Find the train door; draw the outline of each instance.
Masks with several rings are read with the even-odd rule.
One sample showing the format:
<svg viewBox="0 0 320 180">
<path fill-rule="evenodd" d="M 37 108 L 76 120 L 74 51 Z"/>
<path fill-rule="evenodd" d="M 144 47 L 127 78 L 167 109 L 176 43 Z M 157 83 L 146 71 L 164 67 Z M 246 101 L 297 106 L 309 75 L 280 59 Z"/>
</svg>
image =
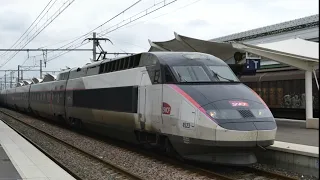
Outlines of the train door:
<svg viewBox="0 0 320 180">
<path fill-rule="evenodd" d="M 58 89 L 57 91 L 57 87 L 56 84 L 53 84 L 50 92 L 50 100 L 51 110 L 55 117 L 56 115 L 56 110 L 54 104 L 57 104 L 57 96 L 56 96 Z"/>
<path fill-rule="evenodd" d="M 195 124 L 196 116 L 196 109 L 188 102 L 186 100 L 182 100 L 180 107 L 180 118 L 181 122 L 179 123 L 180 125 L 180 129 L 183 134 L 180 134 L 187 137 L 194 137 Z"/>
<path fill-rule="evenodd" d="M 146 103 L 147 99 L 146 90 L 146 84 L 148 76 L 147 71 L 142 71 L 141 80 L 140 79 L 139 96 L 139 119 L 140 127 L 141 129 L 145 129 L 146 115 L 145 117 Z"/>
</svg>

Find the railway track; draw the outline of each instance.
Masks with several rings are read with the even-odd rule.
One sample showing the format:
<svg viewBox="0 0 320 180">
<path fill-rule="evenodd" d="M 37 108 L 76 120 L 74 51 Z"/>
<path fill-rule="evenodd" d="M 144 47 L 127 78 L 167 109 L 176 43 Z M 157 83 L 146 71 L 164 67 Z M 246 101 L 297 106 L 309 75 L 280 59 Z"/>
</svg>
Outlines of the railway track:
<svg viewBox="0 0 320 180">
<path fill-rule="evenodd" d="M 200 174 L 203 174 L 208 177 L 218 177 L 221 179 L 229 180 L 250 179 L 257 179 L 262 180 L 266 179 L 281 180 L 298 180 L 298 178 L 291 177 L 287 176 L 277 173 L 269 171 L 267 171 L 251 166 L 240 166 L 236 167 L 224 166 L 208 164 L 182 162 L 178 160 L 167 157 L 163 157 L 165 156 L 146 151 L 142 152 L 156 159 L 167 162 L 168 163 L 176 165 L 178 167 L 182 167 L 191 171 L 194 171 Z"/>
<path fill-rule="evenodd" d="M 108 161 L 91 154 L 90 152 L 87 152 L 72 145 L 53 136 L 40 129 L 33 126 L 23 121 L 22 121 L 10 114 L 1 110 L 0 111 L 0 112 L 11 118 L 16 120 L 24 125 L 29 127 L 30 128 L 35 130 L 41 134 L 49 138 L 58 143 L 68 147 L 70 150 L 77 151 L 77 153 L 87 157 L 93 160 L 93 162 L 97 163 L 101 163 L 108 167 L 109 171 L 107 172 L 112 178 L 113 179 L 124 179 L 137 180 L 141 180 L 145 179 L 141 177 L 124 169 L 119 166 Z M 42 152 L 56 163 L 70 174 L 76 179 L 81 180 L 82 178 L 75 172 L 71 170 L 63 164 L 61 163 L 49 153 L 45 150 L 39 146 L 29 138 L 23 134 L 18 131 L 20 130 L 18 130 L 10 124 L 5 121 L 2 121 L 6 124 L 16 132 L 36 147 Z"/>
<path fill-rule="evenodd" d="M 123 144 L 119 145 L 126 148 L 131 150 L 130 151 L 142 153 L 144 157 L 147 156 L 151 159 L 155 159 L 159 161 L 163 162 L 163 164 L 169 164 L 174 166 L 179 169 L 187 170 L 191 175 L 198 174 L 205 177 L 209 179 L 222 179 L 226 180 L 245 179 L 256 179 L 258 176 L 258 179 L 273 179 L 294 180 L 299 179 L 290 177 L 280 174 L 272 172 L 267 171 L 253 167 L 249 166 L 243 167 L 222 167 L 224 168 L 213 166 L 215 167 L 211 167 L 200 165 L 190 164 L 183 162 L 177 160 L 172 158 L 166 157 L 162 154 L 159 154 L 138 148 L 130 146 Z M 111 170 L 118 172 L 121 176 L 129 177 L 126 179 L 144 179 L 140 177 L 133 174 L 114 164 L 101 159 L 98 157 L 80 149 L 66 142 L 62 141 L 61 143 L 65 144 L 72 147 L 102 163 L 105 163 L 109 165 Z M 24 124 L 29 127 L 36 129 L 45 135 L 49 136 L 57 141 L 61 141 L 61 140 L 23 121 L 11 114 L 0 109 L 0 112 Z M 87 134 L 84 135 L 97 141 L 97 137 Z M 66 167 L 65 169 L 71 174 L 78 179 L 75 173 L 68 171 Z M 99 138 L 98 141 L 104 141 Z M 63 166 L 58 163 L 62 168 Z"/>
</svg>

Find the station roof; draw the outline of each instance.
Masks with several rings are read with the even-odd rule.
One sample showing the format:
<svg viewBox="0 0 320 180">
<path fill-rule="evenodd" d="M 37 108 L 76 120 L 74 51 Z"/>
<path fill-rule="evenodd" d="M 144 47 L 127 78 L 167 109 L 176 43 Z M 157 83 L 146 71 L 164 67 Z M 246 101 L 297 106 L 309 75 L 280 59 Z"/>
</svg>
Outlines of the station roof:
<svg viewBox="0 0 320 180">
<path fill-rule="evenodd" d="M 272 25 L 254 29 L 229 35 L 209 40 L 210 41 L 220 42 L 237 41 L 245 41 L 250 39 L 254 39 L 260 37 L 288 32 L 296 31 L 296 30 L 309 28 L 314 27 L 319 27 L 319 14 L 309 16 L 305 17 L 284 22 Z"/>
<path fill-rule="evenodd" d="M 237 49 L 233 48 L 232 44 L 228 43 L 218 42 L 214 42 L 203 40 L 193 38 L 185 36 L 180 35 L 175 32 L 174 33 L 175 38 L 171 40 L 162 42 L 153 42 L 149 39 L 149 43 L 151 46 L 148 52 L 161 51 L 166 51 L 187 52 L 200 52 L 210 54 L 215 56 L 225 61 L 233 57 L 234 53 L 240 51 Z"/>
<path fill-rule="evenodd" d="M 255 45 L 253 45 L 242 43 L 233 42 L 231 43 L 233 47 L 244 51 L 274 60 L 278 62 L 299 68 L 299 69 L 308 70 L 318 69 L 319 63 L 319 43 L 305 40 L 297 38 L 293 39 L 290 39 L 271 43 L 267 43 Z"/>
<path fill-rule="evenodd" d="M 310 70 L 317 69 L 319 64 L 319 51 L 318 53 L 319 44 L 315 42 L 312 42 L 301 39 L 291 39 L 272 43 L 253 45 L 248 44 L 244 43 L 234 42 L 215 42 L 202 40 L 184 36 L 180 35 L 175 32 L 174 34 L 175 38 L 171 40 L 162 42 L 153 42 L 149 40 L 150 47 L 149 52 L 156 51 L 175 51 L 196 52 L 200 52 L 210 54 L 215 56 L 223 60 L 227 60 L 233 57 L 235 52 L 247 52 L 279 62 L 285 64 L 305 70 Z"/>
</svg>

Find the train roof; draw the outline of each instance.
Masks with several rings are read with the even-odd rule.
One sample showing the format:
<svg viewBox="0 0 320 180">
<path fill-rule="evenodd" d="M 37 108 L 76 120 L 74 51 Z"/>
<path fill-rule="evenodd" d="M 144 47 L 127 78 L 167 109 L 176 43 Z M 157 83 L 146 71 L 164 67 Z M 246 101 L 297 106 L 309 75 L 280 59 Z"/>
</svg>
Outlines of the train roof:
<svg viewBox="0 0 320 180">
<path fill-rule="evenodd" d="M 92 63 L 88 65 L 84 66 L 84 67 L 91 66 L 95 66 L 105 62 L 109 62 L 132 57 L 136 56 L 140 56 L 142 60 L 145 56 L 151 55 L 154 55 L 159 61 L 162 64 L 172 64 L 182 60 L 188 59 L 192 60 L 201 59 L 205 59 L 209 60 L 216 65 L 226 65 L 226 63 L 222 60 L 212 55 L 204 53 L 196 52 L 178 52 L 164 51 L 161 51 L 157 52 L 145 52 L 132 55 L 124 56 L 118 58 L 110 59 L 106 59 L 102 61 L 99 61 L 95 63 Z"/>
<path fill-rule="evenodd" d="M 97 62 L 88 63 L 85 65 L 81 67 L 84 68 L 93 67 L 101 64 L 103 62 L 101 61 L 97 61 Z"/>
<path fill-rule="evenodd" d="M 23 83 L 19 82 L 16 84 L 16 87 L 20 87 L 23 86 Z"/>
<path fill-rule="evenodd" d="M 43 79 L 37 78 L 36 77 L 32 78 L 33 85 L 34 84 L 40 83 L 44 80 Z"/>
<path fill-rule="evenodd" d="M 185 61 L 185 59 L 194 60 L 199 60 L 197 59 L 206 60 L 210 60 L 210 64 L 211 63 L 214 65 L 227 65 L 224 61 L 212 55 L 204 53 L 196 52 L 165 52 L 162 51 L 158 52 L 149 52 L 149 53 L 154 55 L 159 59 L 163 61 L 161 62 L 169 65 L 181 62 L 181 61 Z"/>
<path fill-rule="evenodd" d="M 28 80 L 23 80 L 22 83 L 23 81 L 23 85 L 28 85 L 32 84 L 32 82 Z"/>
<path fill-rule="evenodd" d="M 56 77 L 55 76 L 48 73 L 46 74 L 45 74 L 42 82 L 47 82 L 56 80 Z"/>
</svg>

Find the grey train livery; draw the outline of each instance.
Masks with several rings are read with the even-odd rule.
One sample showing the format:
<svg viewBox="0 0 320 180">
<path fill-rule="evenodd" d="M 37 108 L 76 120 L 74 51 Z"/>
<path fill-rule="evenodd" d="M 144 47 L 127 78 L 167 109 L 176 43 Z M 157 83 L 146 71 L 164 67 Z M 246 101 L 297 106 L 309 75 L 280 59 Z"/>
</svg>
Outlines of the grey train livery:
<svg viewBox="0 0 320 180">
<path fill-rule="evenodd" d="M 1 105 L 27 112 L 31 112 L 42 117 L 64 120 L 67 124 L 76 128 L 85 127 L 108 136 L 134 143 L 146 144 L 153 147 L 160 148 L 168 153 L 173 153 L 184 159 L 205 162 L 240 165 L 252 164 L 257 161 L 255 152 L 273 144 L 275 139 L 277 126 L 273 116 L 266 104 L 253 90 L 241 83 L 227 64 L 220 59 L 211 55 L 193 52 L 148 52 L 120 58 L 103 60 L 88 64 L 82 67 L 62 71 L 55 79 L 44 80 L 1 91 Z"/>
</svg>

